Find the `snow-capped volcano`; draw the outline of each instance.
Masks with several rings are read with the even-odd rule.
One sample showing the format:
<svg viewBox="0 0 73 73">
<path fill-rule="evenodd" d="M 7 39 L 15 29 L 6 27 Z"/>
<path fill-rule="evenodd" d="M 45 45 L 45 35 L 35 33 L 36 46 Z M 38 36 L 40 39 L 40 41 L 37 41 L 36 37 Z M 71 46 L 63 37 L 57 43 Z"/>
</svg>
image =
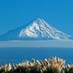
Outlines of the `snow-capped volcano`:
<svg viewBox="0 0 73 73">
<path fill-rule="evenodd" d="M 22 29 L 19 34 L 19 38 L 25 38 L 25 37 L 37 39 L 69 39 L 70 37 L 70 36 L 62 32 L 51 26 L 43 19 L 38 18 L 38 19 L 32 22 L 32 24 L 31 24 L 25 28 Z"/>
<path fill-rule="evenodd" d="M 8 31 L 9 32 L 5 34 L 0 37 L 0 39 L 7 40 L 18 40 L 31 39 L 36 39 L 34 40 L 39 39 L 43 39 L 41 40 L 45 39 L 50 40 L 50 39 L 54 40 L 67 39 L 71 39 L 71 36 L 67 35 L 68 34 L 61 32 L 63 31 L 58 30 L 55 28 L 51 26 L 43 19 L 38 18 L 38 19 L 35 20 L 27 26 L 25 27 L 21 27 L 14 30 Z"/>
</svg>

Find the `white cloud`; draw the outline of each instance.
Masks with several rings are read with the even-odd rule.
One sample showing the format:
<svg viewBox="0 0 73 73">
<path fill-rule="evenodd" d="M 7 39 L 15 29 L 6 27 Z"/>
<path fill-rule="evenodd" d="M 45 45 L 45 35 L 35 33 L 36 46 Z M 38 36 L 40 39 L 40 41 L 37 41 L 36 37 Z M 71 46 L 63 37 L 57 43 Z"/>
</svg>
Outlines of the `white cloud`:
<svg viewBox="0 0 73 73">
<path fill-rule="evenodd" d="M 48 41 L 44 40 L 40 40 L 39 42 L 39 40 L 33 41 L 35 40 L 31 41 L 33 40 L 27 41 L 23 41 L 17 40 L 13 40 L 11 41 L 0 41 L 0 48 L 11 47 L 21 47 L 34 48 L 40 48 L 38 47 L 43 48 L 49 48 L 47 47 L 56 48 L 73 48 L 73 40 L 46 40 Z"/>
</svg>

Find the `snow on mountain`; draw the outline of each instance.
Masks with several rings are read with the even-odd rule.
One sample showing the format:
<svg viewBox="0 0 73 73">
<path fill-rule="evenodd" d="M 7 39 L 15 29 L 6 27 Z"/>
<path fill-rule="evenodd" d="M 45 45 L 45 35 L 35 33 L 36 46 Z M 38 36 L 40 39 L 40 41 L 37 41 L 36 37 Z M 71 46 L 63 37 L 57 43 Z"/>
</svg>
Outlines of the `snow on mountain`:
<svg viewBox="0 0 73 73">
<path fill-rule="evenodd" d="M 73 38 L 69 35 L 66 35 L 68 34 L 61 32 L 63 31 L 58 30 L 55 28 L 51 26 L 43 19 L 37 18 L 39 19 L 37 19 L 31 23 L 27 26 L 25 27 L 26 26 L 20 27 L 19 28 L 9 31 L 3 35 L 1 37 L 0 35 L 0 40 L 22 40 L 33 39 L 37 40 L 36 39 L 40 40 L 39 39 L 45 40 L 43 39 L 51 40 L 49 39 L 56 40 L 65 39 L 69 39 Z"/>
<path fill-rule="evenodd" d="M 33 23 L 28 26 L 27 27 L 22 29 L 19 34 L 19 38 L 26 38 L 24 37 L 32 38 L 37 39 L 35 38 L 44 39 L 56 39 L 54 40 L 58 39 L 56 40 L 63 39 L 69 39 L 70 37 L 70 36 L 62 32 L 51 26 L 43 19 L 38 18 L 37 20 L 33 21 Z"/>
</svg>

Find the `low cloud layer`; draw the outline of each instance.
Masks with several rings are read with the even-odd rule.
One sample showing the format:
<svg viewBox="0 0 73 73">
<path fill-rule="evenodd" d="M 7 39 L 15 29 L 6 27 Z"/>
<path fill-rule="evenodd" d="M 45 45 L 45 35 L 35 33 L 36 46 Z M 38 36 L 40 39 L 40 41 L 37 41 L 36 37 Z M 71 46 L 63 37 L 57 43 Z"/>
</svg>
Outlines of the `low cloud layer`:
<svg viewBox="0 0 73 73">
<path fill-rule="evenodd" d="M 35 40 L 31 41 L 33 40 L 27 41 L 22 41 L 15 40 L 11 41 L 0 41 L 0 48 L 3 48 L 10 47 L 8 48 L 13 47 L 19 47 L 32 48 L 49 48 L 47 47 L 56 48 L 73 48 L 73 40 L 46 40 L 48 41 L 44 40 L 40 40 L 39 42 L 39 40 L 33 41 Z"/>
</svg>

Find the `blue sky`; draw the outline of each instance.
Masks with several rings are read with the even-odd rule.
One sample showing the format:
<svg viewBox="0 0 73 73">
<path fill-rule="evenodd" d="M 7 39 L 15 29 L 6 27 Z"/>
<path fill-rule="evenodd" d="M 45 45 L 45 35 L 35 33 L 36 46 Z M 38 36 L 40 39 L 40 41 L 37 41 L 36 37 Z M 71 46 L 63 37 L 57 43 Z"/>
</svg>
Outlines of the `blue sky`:
<svg viewBox="0 0 73 73">
<path fill-rule="evenodd" d="M 39 17 L 44 19 L 51 25 L 69 34 L 73 36 L 73 0 L 0 0 L 0 35 L 8 31 L 9 30 L 14 29 L 20 26 L 24 25 L 28 23 L 32 20 Z"/>
</svg>

